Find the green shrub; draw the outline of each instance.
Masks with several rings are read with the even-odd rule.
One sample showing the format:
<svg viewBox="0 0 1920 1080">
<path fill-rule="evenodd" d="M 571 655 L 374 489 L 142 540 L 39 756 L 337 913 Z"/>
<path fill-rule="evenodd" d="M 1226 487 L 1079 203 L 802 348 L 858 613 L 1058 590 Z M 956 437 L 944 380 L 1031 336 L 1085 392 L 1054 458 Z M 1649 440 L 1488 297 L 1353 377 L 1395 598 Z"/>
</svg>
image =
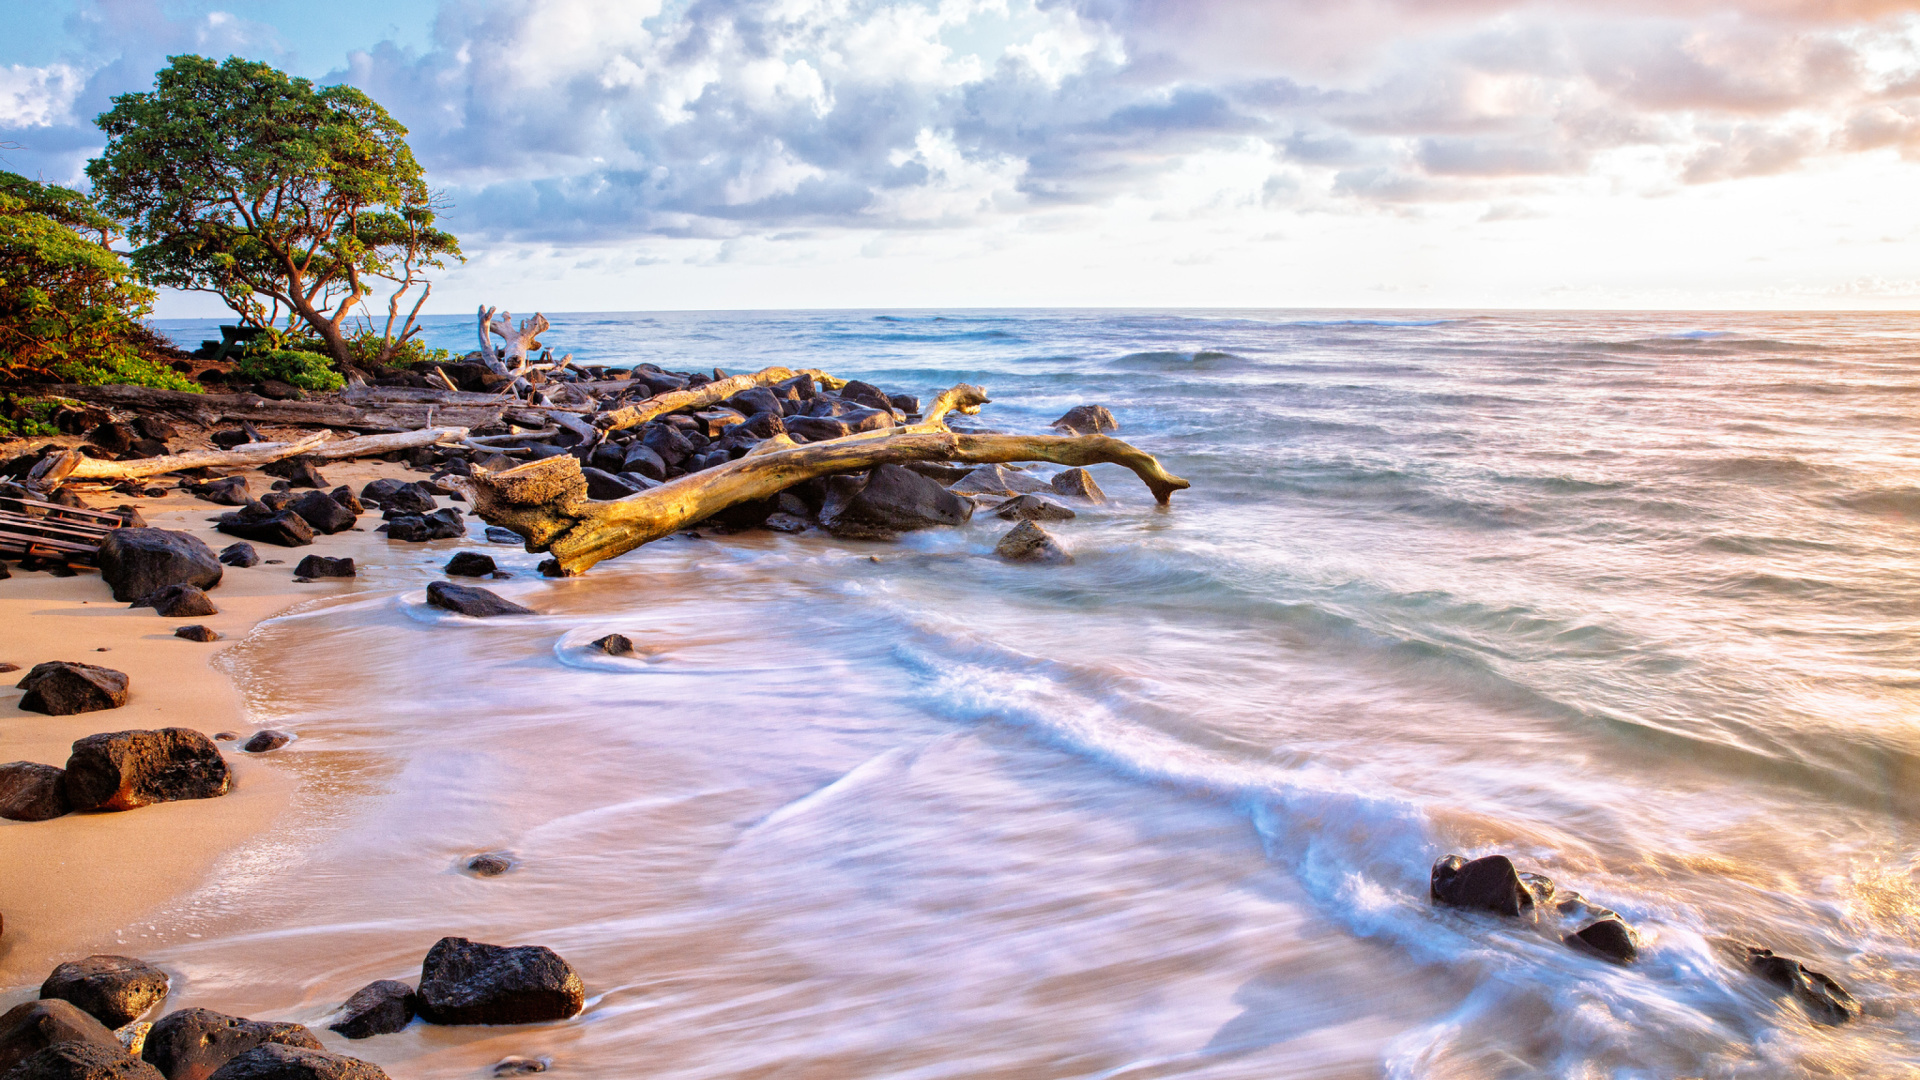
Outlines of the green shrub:
<svg viewBox="0 0 1920 1080">
<path fill-rule="evenodd" d="M 63 407 L 78 404 L 57 398 L 37 399 L 14 394 L 0 395 L 0 436 L 23 438 L 41 437 L 60 434 L 53 420 L 54 415 Z"/>
<path fill-rule="evenodd" d="M 449 363 L 454 358 L 448 349 L 429 349 L 417 338 L 410 338 L 396 347 L 390 347 L 385 336 L 368 328 L 363 328 L 346 338 L 346 348 L 355 366 L 366 368 L 382 365 L 398 368 L 408 367 L 423 363 Z M 384 357 L 380 354 L 390 348 L 392 353 Z"/>
<path fill-rule="evenodd" d="M 148 311 L 154 293 L 136 283 L 130 269 L 109 245 L 118 227 L 78 191 L 37 183 L 13 173 L 0 171 L 0 379 L 11 382 L 125 383 L 195 392 L 200 388 L 149 355 L 152 335 L 136 320 Z"/>
<path fill-rule="evenodd" d="M 235 363 L 234 373 L 252 381 L 276 380 L 308 391 L 333 391 L 344 386 L 345 379 L 332 369 L 331 361 L 327 357 L 317 353 L 292 349 L 279 349 L 244 357 Z"/>
</svg>

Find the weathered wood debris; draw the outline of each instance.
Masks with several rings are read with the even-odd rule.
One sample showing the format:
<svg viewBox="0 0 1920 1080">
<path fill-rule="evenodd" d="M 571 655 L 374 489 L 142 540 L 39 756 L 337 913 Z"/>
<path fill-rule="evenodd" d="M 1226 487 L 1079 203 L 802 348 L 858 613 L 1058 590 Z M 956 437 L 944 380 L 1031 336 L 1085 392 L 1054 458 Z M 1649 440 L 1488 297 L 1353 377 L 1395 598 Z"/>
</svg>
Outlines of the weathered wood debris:
<svg viewBox="0 0 1920 1080">
<path fill-rule="evenodd" d="M 380 455 L 433 473 L 428 487 L 464 497 L 487 524 L 513 531 L 530 551 L 552 553 L 544 572 L 563 576 L 704 521 L 723 528 L 823 529 L 842 537 L 876 538 L 969 520 L 978 499 L 1026 499 L 1002 515 L 1033 534 L 1011 559 L 1061 555 L 1037 522 L 1067 520 L 1073 513 L 1034 494 L 1099 502 L 1100 491 L 1080 466 L 1114 462 L 1135 472 L 1162 505 L 1187 485 L 1150 455 L 1106 433 L 1118 426 L 1105 407 L 1080 405 L 1056 422 L 1057 434 L 1012 434 L 949 427 L 950 418 L 976 413 L 990 400 L 979 386 L 955 385 L 923 408 L 919 399 L 815 370 L 774 366 L 746 374 L 673 372 L 652 364 L 608 368 L 532 352 L 549 324 L 539 315 L 519 322 L 485 308 L 480 313 L 482 349 L 455 363 L 419 365 L 331 395 L 288 401 L 254 394 L 190 394 L 123 386 L 55 386 L 45 391 L 82 404 L 60 420 L 88 437 L 79 447 L 48 446 L 0 464 L 0 541 L 26 554 L 89 564 L 104 532 L 127 520 L 85 508 L 85 491 L 142 494 L 157 477 L 214 501 L 244 507 L 222 531 L 271 543 L 308 542 L 286 507 L 252 500 L 236 470 L 270 466 L 299 486 L 317 462 Z M 389 522 L 394 539 L 432 539 L 464 531 L 454 513 L 441 523 L 423 510 L 420 521 Z M 207 428 L 215 449 L 174 449 L 181 423 Z M 1054 484 L 1010 465 L 1042 461 L 1072 467 Z M 255 424 L 320 428 L 304 438 L 265 439 Z"/>
</svg>

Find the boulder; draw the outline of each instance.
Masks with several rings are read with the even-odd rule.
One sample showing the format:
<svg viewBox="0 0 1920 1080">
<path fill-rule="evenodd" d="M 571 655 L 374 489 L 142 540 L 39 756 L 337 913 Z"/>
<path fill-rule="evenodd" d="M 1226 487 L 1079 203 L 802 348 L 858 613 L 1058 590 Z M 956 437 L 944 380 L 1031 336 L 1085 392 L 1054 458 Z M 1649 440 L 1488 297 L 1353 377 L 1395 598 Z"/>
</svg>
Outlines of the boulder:
<svg viewBox="0 0 1920 1080">
<path fill-rule="evenodd" d="M 1054 476 L 1050 482 L 1050 486 L 1055 492 L 1068 497 L 1083 499 L 1093 503 L 1105 503 L 1106 497 L 1086 468 L 1070 468 Z"/>
<path fill-rule="evenodd" d="M 261 467 L 260 471 L 264 474 L 287 479 L 292 487 L 323 489 L 330 485 L 317 470 L 315 459 L 308 455 L 300 455 L 270 463 Z"/>
<path fill-rule="evenodd" d="M 257 565 L 261 560 L 256 550 L 250 543 L 236 542 L 223 549 L 219 555 L 219 561 L 226 565 L 242 568 L 247 568 Z"/>
<path fill-rule="evenodd" d="M 729 407 L 748 417 L 770 413 L 777 418 L 783 414 L 779 399 L 772 391 L 762 387 L 756 387 L 739 393 L 725 403 Z"/>
<path fill-rule="evenodd" d="M 1435 862 L 1430 879 L 1430 896 L 1434 902 L 1472 910 L 1484 910 L 1514 918 L 1534 906 L 1534 898 L 1510 859 L 1503 855 L 1492 855 L 1469 861 L 1458 855 L 1449 855 Z"/>
<path fill-rule="evenodd" d="M 164 587 L 134 603 L 132 607 L 153 607 L 159 616 L 171 618 L 204 617 L 218 614 L 218 610 L 204 591 L 192 585 L 177 584 Z"/>
<path fill-rule="evenodd" d="M 316 555 L 309 555 L 301 560 L 297 565 L 294 572 L 296 576 L 312 579 L 317 578 L 351 578 L 357 576 L 354 560 L 350 557 L 335 558 Z"/>
<path fill-rule="evenodd" d="M 892 412 L 888 409 L 858 409 L 853 410 L 838 418 L 853 433 L 861 433 L 881 430 L 894 426 L 895 421 Z"/>
<path fill-rule="evenodd" d="M 205 643 L 214 641 L 219 639 L 220 635 L 209 627 L 197 624 L 176 628 L 174 636 L 188 640 Z"/>
<path fill-rule="evenodd" d="M 396 980 L 381 980 L 369 984 L 354 993 L 344 1004 L 340 1018 L 329 1025 L 329 1029 L 350 1039 L 362 1039 L 378 1035 L 399 1032 L 411 1022 L 416 1012 L 415 996 L 412 987 Z"/>
<path fill-rule="evenodd" d="M 19 821 L 43 821 L 62 816 L 71 810 L 64 786 L 64 770 L 50 765 L 22 761 L 0 764 L 0 819 Z"/>
<path fill-rule="evenodd" d="M 956 494 L 975 494 L 998 495 L 1007 497 L 1050 490 L 1047 483 L 1030 474 L 998 464 L 977 467 L 950 488 Z"/>
<path fill-rule="evenodd" d="M 696 448 L 691 439 L 669 422 L 654 422 L 644 426 L 638 444 L 649 449 L 667 466 L 676 465 L 694 453 Z M 631 458 L 632 447 L 628 447 Z"/>
<path fill-rule="evenodd" d="M 1053 521 L 1070 520 L 1078 516 L 1071 510 L 1034 495 L 1025 494 L 1014 497 L 993 508 L 993 513 L 1004 520 Z"/>
<path fill-rule="evenodd" d="M 437 504 L 434 495 L 417 484 L 387 478 L 374 481 L 364 486 L 360 494 L 361 501 L 377 504 L 386 510 L 394 510 L 411 514 L 426 514 L 436 510 Z"/>
<path fill-rule="evenodd" d="M 1118 430 L 1120 426 L 1112 414 L 1106 407 L 1098 405 L 1081 405 L 1071 409 L 1050 426 L 1074 435 L 1096 434 Z"/>
<path fill-rule="evenodd" d="M 964 478 L 977 467 L 972 465 L 946 462 L 916 461 L 905 463 L 904 467 L 935 480 L 944 485 L 950 485 Z"/>
<path fill-rule="evenodd" d="M 251 736 L 242 746 L 243 751 L 256 754 L 268 752 L 281 748 L 293 740 L 294 736 L 290 733 L 273 729 L 263 729 Z"/>
<path fill-rule="evenodd" d="M 124 673 L 103 667 L 76 662 L 50 661 L 36 665 L 15 686 L 27 691 L 18 702 L 18 707 L 24 710 L 52 715 L 68 715 L 123 707 L 128 699 L 129 679 Z"/>
<path fill-rule="evenodd" d="M 849 426 L 839 419 L 830 417 L 790 416 L 783 421 L 787 433 L 797 439 L 807 442 L 816 442 L 843 437 L 851 433 Z"/>
<path fill-rule="evenodd" d="M 449 576 L 486 577 L 497 572 L 497 565 L 491 557 L 481 553 L 463 551 L 455 554 L 443 568 L 443 572 Z"/>
<path fill-rule="evenodd" d="M 995 554 L 1004 560 L 1026 563 L 1072 563 L 1072 557 L 1052 536 L 1032 520 L 1023 520 L 999 540 L 995 548 Z"/>
<path fill-rule="evenodd" d="M 83 1044 L 125 1053 L 111 1031 L 94 1017 L 67 1001 L 55 999 L 23 1002 L 0 1016 L 0 1076 L 24 1059 L 44 1049 L 61 1044 Z"/>
<path fill-rule="evenodd" d="M 1638 940 L 1633 931 L 1620 918 L 1603 918 L 1562 939 L 1570 946 L 1619 964 L 1630 964 L 1638 955 Z"/>
<path fill-rule="evenodd" d="M 427 588 L 427 601 L 430 605 L 468 616 L 483 618 L 510 615 L 535 614 L 532 610 L 509 601 L 486 589 L 452 584 L 447 582 L 433 582 Z"/>
<path fill-rule="evenodd" d="M 624 656 L 631 655 L 634 651 L 632 640 L 622 634 L 609 634 L 592 642 L 591 647 L 608 655 L 617 656 Z"/>
<path fill-rule="evenodd" d="M 249 515 L 245 511 L 222 515 L 217 526 L 218 531 L 247 540 L 286 547 L 307 546 L 313 542 L 313 530 L 306 520 L 293 511 L 283 511 Z"/>
<path fill-rule="evenodd" d="M 305 1026 L 293 1023 L 249 1020 L 198 1008 L 177 1010 L 154 1024 L 147 1037 L 141 1056 L 164 1074 L 166 1080 L 206 1080 L 234 1058 L 263 1045 L 281 1045 L 321 1051 L 325 1048 Z"/>
<path fill-rule="evenodd" d="M 502 875 L 511 870 L 516 863 L 509 854 L 498 852 L 488 852 L 472 856 L 464 864 L 467 871 L 479 877 L 494 877 Z"/>
<path fill-rule="evenodd" d="M 369 1062 L 323 1050 L 267 1043 L 233 1057 L 212 1074 L 213 1080 L 388 1080 L 388 1075 L 379 1067 Z"/>
<path fill-rule="evenodd" d="M 200 732 L 179 728 L 101 733 L 75 741 L 66 766 L 66 789 L 75 810 L 127 810 L 158 802 L 218 797 L 231 789 L 231 775 L 215 744 Z"/>
<path fill-rule="evenodd" d="M 488 526 L 485 530 L 485 537 L 488 542 L 497 544 L 522 545 L 524 539 L 510 529 L 498 526 Z"/>
<path fill-rule="evenodd" d="M 217 586 L 222 576 L 222 565 L 211 549 L 197 537 L 187 533 L 161 529 L 118 528 L 108 532 L 100 542 L 98 563 L 102 579 L 111 587 L 115 600 L 132 603 L 170 585 L 186 584 L 205 589 Z"/>
<path fill-rule="evenodd" d="M 581 471 L 586 480 L 588 497 L 597 500 L 611 500 L 623 498 L 645 489 L 617 475 L 593 467 L 583 467 Z"/>
<path fill-rule="evenodd" d="M 169 977 L 158 968 L 136 958 L 110 955 L 97 955 L 58 965 L 40 987 L 40 997 L 44 1000 L 57 999 L 69 1002 L 91 1015 L 108 1028 L 118 1028 L 133 1022 L 166 997 L 169 989 Z"/>
<path fill-rule="evenodd" d="M 906 394 L 888 394 L 887 399 L 890 406 L 898 412 L 911 416 L 918 416 L 921 412 L 921 404 L 918 397 Z"/>
<path fill-rule="evenodd" d="M 356 515 L 327 492 L 313 490 L 295 497 L 286 504 L 286 509 L 299 515 L 317 532 L 331 535 L 351 528 L 356 520 Z"/>
<path fill-rule="evenodd" d="M 233 476 L 190 485 L 187 490 L 202 500 L 221 505 L 240 506 L 248 502 L 251 497 L 247 481 L 243 476 Z"/>
<path fill-rule="evenodd" d="M 355 516 L 365 512 L 365 508 L 349 486 L 341 485 L 328 492 L 329 497 Z"/>
<path fill-rule="evenodd" d="M 872 409 L 890 412 L 892 405 L 887 395 L 876 387 L 859 380 L 850 380 L 838 391 L 838 395 L 842 400 Z"/>
<path fill-rule="evenodd" d="M 777 532 L 795 534 L 805 532 L 812 524 L 807 518 L 784 512 L 776 512 L 771 514 L 761 523 L 762 527 Z"/>
<path fill-rule="evenodd" d="M 423 1019 L 436 1024 L 518 1024 L 567 1019 L 577 1014 L 584 1005 L 584 986 L 577 972 L 552 950 L 540 946 L 502 947 L 448 936 L 435 944 L 425 959 L 418 991 L 418 1008 Z"/>
<path fill-rule="evenodd" d="M 639 442 L 636 442 L 627 447 L 622 466 L 621 471 L 636 473 L 654 480 L 664 480 L 668 465 L 655 450 Z"/>
<path fill-rule="evenodd" d="M 971 503 L 947 491 L 939 483 L 903 467 L 889 464 L 879 466 L 862 475 L 829 477 L 826 498 L 820 512 L 820 523 L 836 536 L 858 538 L 890 538 L 902 532 L 938 526 L 951 526 L 965 523 L 974 511 Z"/>
<path fill-rule="evenodd" d="M 162 1074 L 151 1065 L 129 1054 L 116 1040 L 110 1048 L 86 1042 L 61 1042 L 38 1051 L 22 1060 L 5 1074 L 6 1080 L 162 1080 Z"/>
<path fill-rule="evenodd" d="M 1808 968 L 1801 962 L 1776 954 L 1770 949 L 1748 946 L 1746 958 L 1749 968 L 1766 981 L 1789 991 L 1816 1020 L 1832 1024 L 1844 1023 L 1860 1012 L 1858 1002 L 1832 978 Z"/>
</svg>

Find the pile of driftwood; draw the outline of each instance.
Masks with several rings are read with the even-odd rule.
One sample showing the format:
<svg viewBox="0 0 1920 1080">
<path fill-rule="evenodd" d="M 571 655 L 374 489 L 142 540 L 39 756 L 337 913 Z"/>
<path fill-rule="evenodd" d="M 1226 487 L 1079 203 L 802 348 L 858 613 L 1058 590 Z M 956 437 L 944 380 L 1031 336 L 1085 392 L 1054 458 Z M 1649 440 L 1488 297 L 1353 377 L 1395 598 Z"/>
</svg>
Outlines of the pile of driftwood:
<svg viewBox="0 0 1920 1080">
<path fill-rule="evenodd" d="M 1166 472 L 1153 457 L 1104 432 L 1115 426 L 1104 408 L 1082 407 L 1055 424 L 1059 434 L 1029 435 L 951 429 L 950 417 L 977 412 L 989 399 L 979 386 L 953 386 L 923 408 L 917 399 L 818 371 L 771 367 L 748 374 L 670 372 L 648 363 L 629 368 L 574 365 L 570 359 L 530 361 L 528 351 L 546 321 L 537 316 L 514 327 L 484 311 L 482 325 L 508 339 L 508 347 L 428 370 L 450 388 L 477 372 L 494 392 L 402 385 L 361 385 L 310 400 L 273 400 L 250 394 L 188 394 L 123 386 L 47 388 L 104 417 L 85 445 L 16 458 L 0 467 L 0 494 L 37 502 L 27 513 L 45 518 L 49 504 L 79 505 L 74 485 L 109 484 L 132 494 L 152 478 L 172 475 L 194 481 L 227 470 L 304 457 L 322 461 L 381 454 L 438 470 L 448 484 L 464 489 L 480 518 L 519 534 L 529 551 L 552 553 L 548 573 L 569 574 L 718 515 L 732 525 L 757 524 L 779 511 L 778 495 L 824 477 L 871 476 L 880 467 L 905 465 L 950 484 L 967 474 L 960 466 L 1044 461 L 1072 467 L 1114 462 L 1134 471 L 1162 504 L 1188 483 Z M 210 428 L 218 448 L 171 453 L 163 441 L 140 436 L 180 421 Z M 252 424 L 312 426 L 325 429 L 298 440 L 259 440 Z M 71 525 L 60 519 L 29 535 L 58 541 Z"/>
</svg>

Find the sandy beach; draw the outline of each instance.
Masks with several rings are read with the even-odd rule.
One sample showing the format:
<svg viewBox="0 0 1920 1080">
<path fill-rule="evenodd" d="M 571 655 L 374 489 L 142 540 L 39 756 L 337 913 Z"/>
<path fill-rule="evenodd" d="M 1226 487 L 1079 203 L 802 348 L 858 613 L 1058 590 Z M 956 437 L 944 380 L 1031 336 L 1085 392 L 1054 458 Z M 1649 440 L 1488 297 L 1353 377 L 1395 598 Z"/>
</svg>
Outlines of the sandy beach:
<svg viewBox="0 0 1920 1080">
<path fill-rule="evenodd" d="M 252 568 L 227 567 L 218 587 L 209 592 L 220 613 L 206 618 L 169 619 L 114 601 L 98 574 L 86 570 L 70 579 L 20 571 L 0 585 L 0 661 L 20 666 L 0 684 L 0 758 L 63 765 L 73 741 L 98 732 L 176 727 L 241 737 L 220 743 L 234 775 L 233 791 L 223 798 L 155 804 L 132 812 L 72 814 L 45 822 L 0 821 L 0 917 L 0 986 L 35 986 L 55 963 L 93 953 L 124 952 L 180 935 L 150 918 L 206 882 L 225 854 L 272 828 L 296 795 L 297 781 L 269 755 L 249 755 L 238 748 L 252 730 L 242 698 L 217 661 L 264 620 L 306 601 L 350 593 L 361 586 L 354 578 L 295 582 L 292 568 L 308 553 L 365 558 L 388 547 L 377 512 L 362 515 L 356 530 L 318 538 L 311 547 L 288 549 L 256 544 L 263 561 Z M 14 683 L 28 668 L 53 659 L 109 666 L 131 677 L 131 698 L 121 709 L 58 717 L 20 710 Z M 164 498 L 93 496 L 93 507 L 136 506 L 150 526 L 193 533 L 217 551 L 236 540 L 217 531 L 212 520 L 227 509 L 170 488 Z M 376 461 L 328 464 L 326 477 L 356 489 L 381 475 L 419 479 L 404 466 Z M 213 627 L 221 639 L 203 644 L 173 636 L 176 627 L 197 623 Z M 252 471 L 245 473 L 253 492 L 266 492 L 275 478 Z"/>
</svg>

